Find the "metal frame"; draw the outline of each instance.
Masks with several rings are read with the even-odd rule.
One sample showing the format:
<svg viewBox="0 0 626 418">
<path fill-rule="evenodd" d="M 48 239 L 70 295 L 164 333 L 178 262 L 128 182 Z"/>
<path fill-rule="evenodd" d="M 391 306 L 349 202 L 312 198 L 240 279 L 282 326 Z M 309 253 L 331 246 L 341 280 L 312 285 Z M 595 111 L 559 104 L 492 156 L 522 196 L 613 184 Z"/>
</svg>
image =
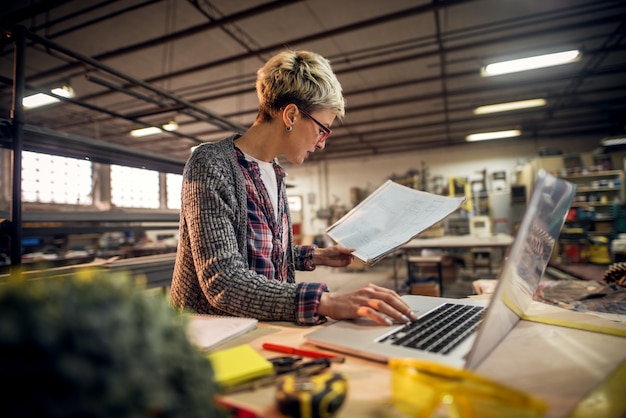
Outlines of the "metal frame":
<svg viewBox="0 0 626 418">
<path fill-rule="evenodd" d="M 184 165 L 182 161 L 166 156 L 137 151 L 121 146 L 78 136 L 65 134 L 46 129 L 25 124 L 22 102 L 26 88 L 32 89 L 25 82 L 26 44 L 27 40 L 43 45 L 47 48 L 64 54 L 123 80 L 134 86 L 139 86 L 160 97 L 163 101 L 135 93 L 126 88 L 118 88 L 110 84 L 109 88 L 163 107 L 167 106 L 165 100 L 172 101 L 189 116 L 223 129 L 243 132 L 245 128 L 150 84 L 122 73 L 91 58 L 72 51 L 47 39 L 30 32 L 20 25 L 9 30 L 9 37 L 15 45 L 11 120 L 0 121 L 0 147 L 9 148 L 13 151 L 12 166 L 12 184 L 10 220 L 3 222 L 2 233 L 10 236 L 10 249 L 11 271 L 17 273 L 21 262 L 21 243 L 23 235 L 23 220 L 111 222 L 142 222 L 151 221 L 171 223 L 178 221 L 178 214 L 153 212 L 149 211 L 128 213 L 76 212 L 67 213 L 61 212 L 34 213 L 23 216 L 22 210 L 21 189 L 22 151 L 26 150 L 78 158 L 87 158 L 92 161 L 108 164 L 119 164 L 156 170 L 163 172 L 181 173 Z M 58 98 L 114 117 L 126 119 L 147 126 L 152 126 L 133 117 L 126 116 L 89 104 L 59 96 Z M 91 232 L 99 232 L 120 229 L 114 226 L 88 226 L 84 230 L 79 227 L 63 228 L 58 231 Z M 172 224 L 149 228 L 136 225 L 125 225 L 122 229 L 144 230 L 149 229 L 169 229 L 175 227 Z M 46 231 L 51 234 L 52 229 L 28 228 L 30 233 Z M 173 132 L 171 133 L 201 143 L 197 138 Z"/>
</svg>

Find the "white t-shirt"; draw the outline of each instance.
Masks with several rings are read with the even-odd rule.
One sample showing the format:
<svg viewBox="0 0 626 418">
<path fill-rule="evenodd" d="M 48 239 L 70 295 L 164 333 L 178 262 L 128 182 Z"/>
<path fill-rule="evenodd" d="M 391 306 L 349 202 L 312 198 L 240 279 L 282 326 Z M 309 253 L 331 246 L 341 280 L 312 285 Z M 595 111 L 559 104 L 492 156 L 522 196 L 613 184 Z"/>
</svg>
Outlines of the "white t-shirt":
<svg viewBox="0 0 626 418">
<path fill-rule="evenodd" d="M 270 197 L 270 202 L 274 210 L 275 220 L 278 216 L 278 190 L 276 174 L 274 170 L 273 163 L 259 160 L 245 153 L 244 154 L 246 160 L 256 162 L 259 166 L 261 178 Z"/>
</svg>

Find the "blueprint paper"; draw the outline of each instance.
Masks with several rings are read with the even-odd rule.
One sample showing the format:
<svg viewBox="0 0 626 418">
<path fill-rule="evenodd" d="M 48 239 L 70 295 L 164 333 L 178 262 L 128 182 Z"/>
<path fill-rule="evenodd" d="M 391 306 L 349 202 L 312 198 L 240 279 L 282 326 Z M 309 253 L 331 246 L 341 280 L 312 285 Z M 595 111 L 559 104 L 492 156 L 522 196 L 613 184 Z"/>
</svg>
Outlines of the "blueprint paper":
<svg viewBox="0 0 626 418">
<path fill-rule="evenodd" d="M 447 197 L 413 189 L 396 183 L 388 179 L 384 184 L 334 224 L 327 229 L 327 234 L 338 243 L 346 247 L 356 249 L 353 254 L 365 263 L 374 264 L 385 256 L 458 209 L 466 197 Z"/>
</svg>

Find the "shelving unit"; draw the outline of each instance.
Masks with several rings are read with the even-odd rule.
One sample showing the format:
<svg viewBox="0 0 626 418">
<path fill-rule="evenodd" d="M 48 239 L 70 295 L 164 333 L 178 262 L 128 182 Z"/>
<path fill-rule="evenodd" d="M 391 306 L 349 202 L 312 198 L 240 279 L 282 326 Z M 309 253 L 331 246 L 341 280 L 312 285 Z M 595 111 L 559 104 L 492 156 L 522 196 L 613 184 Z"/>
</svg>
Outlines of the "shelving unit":
<svg viewBox="0 0 626 418">
<path fill-rule="evenodd" d="M 577 185 L 577 192 L 561 234 L 559 242 L 563 249 L 562 253 L 565 260 L 571 263 L 587 263 L 604 264 L 610 262 L 609 243 L 617 234 L 616 224 L 624 201 L 624 172 L 620 170 L 607 170 L 603 171 L 592 171 L 568 174 L 559 176 Z"/>
<path fill-rule="evenodd" d="M 577 185 L 577 193 L 572 206 L 573 213 L 569 216 L 566 222 L 566 227 L 571 228 L 575 227 L 582 228 L 585 233 L 592 235 L 605 235 L 612 232 L 615 219 L 616 207 L 620 207 L 624 202 L 624 172 L 619 170 L 590 172 L 562 175 L 561 177 L 572 183 Z"/>
</svg>

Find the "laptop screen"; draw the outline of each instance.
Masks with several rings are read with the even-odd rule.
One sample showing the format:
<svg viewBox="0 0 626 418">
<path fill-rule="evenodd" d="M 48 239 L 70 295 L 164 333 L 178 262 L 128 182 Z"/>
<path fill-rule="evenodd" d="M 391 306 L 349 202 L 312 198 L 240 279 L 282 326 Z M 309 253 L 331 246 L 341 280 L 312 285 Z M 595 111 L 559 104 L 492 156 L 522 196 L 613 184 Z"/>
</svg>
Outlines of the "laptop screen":
<svg viewBox="0 0 626 418">
<path fill-rule="evenodd" d="M 553 176 L 541 170 L 537 175 L 532 194 L 508 255 L 499 274 L 498 283 L 472 349 L 468 355 L 466 366 L 471 369 L 477 367 L 484 358 L 506 335 L 521 318 L 531 303 L 535 292 L 546 269 L 575 194 L 575 185 Z"/>
</svg>

